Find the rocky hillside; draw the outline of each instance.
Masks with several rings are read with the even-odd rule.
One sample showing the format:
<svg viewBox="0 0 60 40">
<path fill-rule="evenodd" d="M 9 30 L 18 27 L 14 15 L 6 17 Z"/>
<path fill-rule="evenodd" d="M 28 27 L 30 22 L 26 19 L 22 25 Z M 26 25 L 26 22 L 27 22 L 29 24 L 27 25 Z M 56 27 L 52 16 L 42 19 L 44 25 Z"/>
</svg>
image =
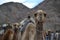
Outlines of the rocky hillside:
<svg viewBox="0 0 60 40">
<path fill-rule="evenodd" d="M 49 30 L 47 29 L 56 30 L 60 30 L 60 0 L 46 0 L 44 1 L 40 4 L 35 7 L 36 8 L 30 9 L 20 3 L 15 3 L 11 2 L 0 5 L 0 23 L 14 22 L 19 22 L 26 17 L 27 17 L 27 16 L 29 12 L 32 16 L 33 12 L 35 12 L 37 10 L 41 9 L 45 11 L 46 11 L 47 14 L 46 23 L 44 23 L 44 29 Z M 32 14 L 30 12 L 31 10 Z"/>
<path fill-rule="evenodd" d="M 11 23 L 15 22 L 19 22 L 26 17 L 27 17 L 27 16 L 30 11 L 31 10 L 22 4 L 20 3 L 8 2 L 10 3 L 7 3 L 0 5 L 0 25 L 2 23 L 13 22 Z"/>
<path fill-rule="evenodd" d="M 47 31 L 47 29 L 56 30 L 54 29 L 59 30 L 60 30 L 60 0 L 46 0 L 34 8 L 32 9 L 35 11 L 39 9 L 41 9 L 45 11 L 46 11 L 47 15 L 46 22 L 44 25 L 44 27 Z"/>
</svg>

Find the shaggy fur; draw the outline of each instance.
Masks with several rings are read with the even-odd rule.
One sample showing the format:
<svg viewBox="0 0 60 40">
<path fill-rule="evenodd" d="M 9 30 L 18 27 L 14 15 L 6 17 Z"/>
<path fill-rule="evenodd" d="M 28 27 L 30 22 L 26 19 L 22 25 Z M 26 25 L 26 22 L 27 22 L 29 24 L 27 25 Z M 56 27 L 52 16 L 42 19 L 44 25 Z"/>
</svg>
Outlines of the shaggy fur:
<svg viewBox="0 0 60 40">
<path fill-rule="evenodd" d="M 8 29 L 4 34 L 2 38 L 2 40 L 13 40 L 14 31 L 12 29 Z"/>
</svg>

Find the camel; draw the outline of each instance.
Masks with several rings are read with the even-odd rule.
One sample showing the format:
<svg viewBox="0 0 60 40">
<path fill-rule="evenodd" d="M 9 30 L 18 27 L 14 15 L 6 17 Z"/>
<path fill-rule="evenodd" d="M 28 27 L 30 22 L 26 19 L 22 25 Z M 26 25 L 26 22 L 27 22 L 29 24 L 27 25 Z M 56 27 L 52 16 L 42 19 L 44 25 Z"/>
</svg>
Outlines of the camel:
<svg viewBox="0 0 60 40">
<path fill-rule="evenodd" d="M 13 40 L 14 31 L 12 29 L 8 29 L 3 35 L 2 40 Z"/>
<path fill-rule="evenodd" d="M 43 30 L 43 23 L 45 22 L 46 12 L 42 10 L 37 10 L 34 15 L 35 20 L 36 24 L 36 39 L 34 40 L 43 40 L 43 32 L 42 34 Z"/>
<path fill-rule="evenodd" d="M 21 31 L 20 29 L 21 33 L 21 40 L 34 40 L 36 30 L 35 27 L 36 29 L 35 20 L 29 16 L 27 17 L 29 18 L 25 18 L 20 24 L 21 24 Z"/>
<path fill-rule="evenodd" d="M 19 31 L 19 27 L 18 23 L 14 23 L 12 24 L 7 26 L 5 33 L 3 35 L 2 40 L 18 40 L 19 39 L 20 40 L 20 36 L 21 36 Z"/>
<path fill-rule="evenodd" d="M 20 40 L 34 40 L 36 32 L 36 28 L 35 24 L 31 23 L 29 23 L 26 27 L 26 28 L 22 36 L 22 39 Z"/>
<path fill-rule="evenodd" d="M 32 17 L 28 16 L 28 18 L 26 18 L 20 22 L 21 28 L 20 30 L 22 35 L 23 35 L 23 33 L 27 25 L 27 24 L 32 23 L 33 23 L 34 25 L 35 21 Z"/>
<path fill-rule="evenodd" d="M 20 40 L 21 39 L 21 35 L 20 28 L 19 29 L 20 24 L 18 23 L 13 23 L 13 26 L 12 24 L 14 31 L 14 33 L 13 40 Z"/>
<path fill-rule="evenodd" d="M 9 23 L 6 27 L 5 31 L 2 37 L 2 40 L 13 40 L 14 30 L 13 32 L 13 28 Z"/>
</svg>

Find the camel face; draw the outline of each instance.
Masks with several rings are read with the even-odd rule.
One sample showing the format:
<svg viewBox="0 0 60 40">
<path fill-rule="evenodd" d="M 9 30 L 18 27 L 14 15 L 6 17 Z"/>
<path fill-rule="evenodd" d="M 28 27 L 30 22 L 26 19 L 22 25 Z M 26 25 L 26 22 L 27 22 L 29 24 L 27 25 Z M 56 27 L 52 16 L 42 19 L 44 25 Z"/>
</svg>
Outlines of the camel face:
<svg viewBox="0 0 60 40">
<path fill-rule="evenodd" d="M 39 10 L 34 14 L 34 15 L 37 20 L 37 21 L 44 22 L 45 20 L 46 15 L 45 11 Z"/>
</svg>

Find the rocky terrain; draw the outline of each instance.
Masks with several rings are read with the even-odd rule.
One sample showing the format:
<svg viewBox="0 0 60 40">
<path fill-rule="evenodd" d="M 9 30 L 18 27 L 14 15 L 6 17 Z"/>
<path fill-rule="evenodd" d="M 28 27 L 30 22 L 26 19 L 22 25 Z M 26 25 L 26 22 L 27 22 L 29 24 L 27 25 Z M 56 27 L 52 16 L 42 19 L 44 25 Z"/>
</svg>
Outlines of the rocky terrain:
<svg viewBox="0 0 60 40">
<path fill-rule="evenodd" d="M 0 24 L 6 23 L 9 22 L 20 22 L 22 20 L 26 17 L 27 17 L 28 13 L 31 15 L 34 13 L 32 12 L 36 12 L 34 11 L 41 9 L 45 11 L 46 11 L 47 15 L 46 22 L 44 24 L 44 29 L 49 30 L 47 29 L 55 30 L 53 31 L 58 30 L 60 29 L 60 0 L 45 0 L 40 4 L 35 7 L 36 8 L 31 9 L 27 8 L 27 7 L 20 3 L 17 3 L 11 2 L 0 5 Z"/>
<path fill-rule="evenodd" d="M 31 10 L 22 4 L 20 3 L 8 2 L 10 3 L 7 3 L 0 5 L 0 24 L 3 23 L 1 24 L 11 22 L 13 23 L 16 22 L 19 22 L 26 17 L 27 17 L 27 16 L 30 11 Z"/>
</svg>

